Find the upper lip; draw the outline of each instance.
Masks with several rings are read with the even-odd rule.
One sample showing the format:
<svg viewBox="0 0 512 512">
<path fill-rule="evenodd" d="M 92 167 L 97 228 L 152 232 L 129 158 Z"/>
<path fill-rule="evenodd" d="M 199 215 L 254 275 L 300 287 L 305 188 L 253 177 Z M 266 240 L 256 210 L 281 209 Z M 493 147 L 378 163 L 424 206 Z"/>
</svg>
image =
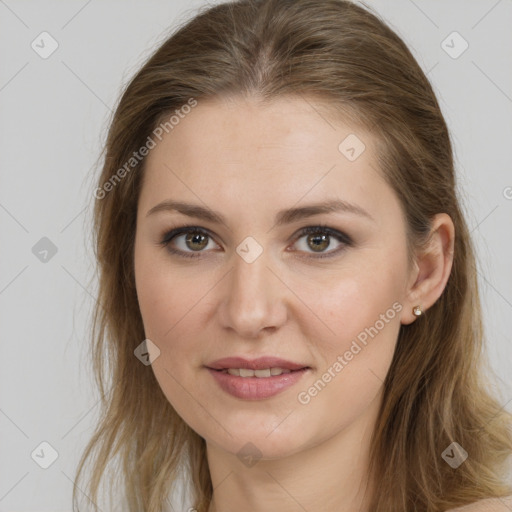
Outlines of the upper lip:
<svg viewBox="0 0 512 512">
<path fill-rule="evenodd" d="M 208 368 L 220 370 L 234 368 L 240 368 L 256 370 L 271 368 L 279 368 L 293 370 L 298 370 L 304 368 L 309 368 L 307 365 L 296 363 L 275 357 L 266 356 L 250 360 L 240 357 L 230 357 L 219 359 L 206 365 Z"/>
</svg>

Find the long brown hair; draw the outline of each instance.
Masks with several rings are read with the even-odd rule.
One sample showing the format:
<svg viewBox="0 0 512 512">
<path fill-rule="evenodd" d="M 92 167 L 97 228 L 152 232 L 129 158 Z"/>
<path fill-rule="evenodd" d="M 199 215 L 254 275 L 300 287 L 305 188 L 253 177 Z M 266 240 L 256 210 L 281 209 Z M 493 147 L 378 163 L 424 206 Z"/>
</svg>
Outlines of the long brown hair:
<svg viewBox="0 0 512 512">
<path fill-rule="evenodd" d="M 378 164 L 402 204 L 406 216 L 410 259 L 428 234 L 432 217 L 441 211 L 449 214 L 455 226 L 454 262 L 444 293 L 419 321 L 401 327 L 394 357 L 384 384 L 384 396 L 372 442 L 371 470 L 376 483 L 371 512 L 438 512 L 489 497 L 502 497 L 512 493 L 505 480 L 508 457 L 512 452 L 511 418 L 490 391 L 482 345 L 483 333 L 474 251 L 457 191 L 449 132 L 430 83 L 402 39 L 373 12 L 346 0 L 242 0 L 205 8 L 161 44 L 126 87 L 112 119 L 105 146 L 104 163 L 95 194 L 93 233 L 99 273 L 98 303 L 92 320 L 92 359 L 102 401 L 101 418 L 78 466 L 73 501 L 75 507 L 80 489 L 96 504 L 100 485 L 111 468 L 126 501 L 125 510 L 156 512 L 164 509 L 167 497 L 184 469 L 197 512 L 206 512 L 212 497 L 212 486 L 206 458 L 205 441 L 178 416 L 161 390 L 150 366 L 143 365 L 134 355 L 134 350 L 145 338 L 135 287 L 133 257 L 137 207 L 145 160 L 127 162 L 145 144 L 162 121 L 191 102 L 227 95 L 251 95 L 267 101 L 287 95 L 325 99 L 334 116 L 342 114 L 378 135 Z M 466 461 L 455 470 L 442 458 L 442 452 L 455 441 L 469 453 Z M 80 484 L 88 460 L 93 463 L 86 487 Z"/>
</svg>

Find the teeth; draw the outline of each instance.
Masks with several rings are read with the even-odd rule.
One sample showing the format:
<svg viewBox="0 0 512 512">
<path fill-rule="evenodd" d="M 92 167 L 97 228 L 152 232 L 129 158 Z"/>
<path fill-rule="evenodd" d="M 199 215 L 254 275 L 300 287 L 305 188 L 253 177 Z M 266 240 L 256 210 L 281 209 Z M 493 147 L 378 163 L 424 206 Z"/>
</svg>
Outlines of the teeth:
<svg viewBox="0 0 512 512">
<path fill-rule="evenodd" d="M 271 376 L 275 376 L 291 372 L 291 370 L 276 367 L 274 368 L 270 368 L 258 370 L 246 369 L 245 368 L 237 369 L 233 368 L 227 369 L 227 373 L 231 375 L 243 377 L 249 377 L 266 378 Z"/>
</svg>

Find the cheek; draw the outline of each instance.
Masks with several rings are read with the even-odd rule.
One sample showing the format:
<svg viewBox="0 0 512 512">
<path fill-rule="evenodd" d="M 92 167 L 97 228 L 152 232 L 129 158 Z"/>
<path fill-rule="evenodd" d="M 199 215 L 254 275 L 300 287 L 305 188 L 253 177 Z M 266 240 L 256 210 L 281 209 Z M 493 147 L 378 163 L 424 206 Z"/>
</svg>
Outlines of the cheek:
<svg viewBox="0 0 512 512">
<path fill-rule="evenodd" d="M 205 326 L 209 296 L 204 296 L 215 284 L 213 277 L 185 271 L 177 265 L 173 266 L 161 255 L 155 256 L 142 252 L 135 258 L 136 289 L 146 337 L 156 344 L 160 352 L 158 357 L 153 362 L 151 366 L 162 390 L 169 401 L 182 417 L 186 417 L 190 406 L 191 396 L 197 395 L 196 374 L 202 364 L 206 344 L 205 335 Z"/>
<path fill-rule="evenodd" d="M 399 302 L 401 298 L 399 280 L 398 276 L 390 269 L 382 271 L 377 268 L 364 269 L 360 263 L 359 268 L 345 268 L 340 273 L 323 276 L 319 279 L 301 279 L 301 282 L 296 284 L 296 288 L 301 290 L 301 295 L 314 316 L 314 322 L 304 322 L 302 328 L 311 332 L 312 339 L 321 338 L 324 349 L 335 350 L 341 350 L 348 349 L 350 342 L 362 332 L 376 324 L 379 331 L 390 330 L 384 328 L 391 324 L 399 324 Z M 307 319 L 311 320 L 311 316 L 307 315 Z"/>
<path fill-rule="evenodd" d="M 193 376 L 191 371 L 200 351 L 200 346 L 194 346 L 194 340 L 201 340 L 201 321 L 194 321 L 198 313 L 201 298 L 204 294 L 204 287 L 193 286 L 189 277 L 185 279 L 179 270 L 170 270 L 169 266 L 141 254 L 135 258 L 135 269 L 137 294 L 146 337 L 156 344 L 160 352 L 150 366 L 153 371 L 161 389 L 169 402 L 183 419 L 189 420 L 191 405 L 195 401 L 190 397 L 196 395 Z"/>
<path fill-rule="evenodd" d="M 189 315 L 193 315 L 194 305 L 198 304 L 204 294 L 204 286 L 194 286 L 194 281 L 184 275 L 179 268 L 173 268 L 162 255 L 152 256 L 141 248 L 140 254 L 136 252 L 135 261 L 135 276 L 138 301 L 147 337 L 154 340 L 159 345 L 165 345 L 168 339 L 172 338 L 179 325 L 186 320 Z"/>
<path fill-rule="evenodd" d="M 401 295 L 399 267 L 396 261 L 388 258 L 385 269 L 368 258 L 346 268 L 334 275 L 321 279 L 321 286 L 308 280 L 303 280 L 301 289 L 309 307 L 315 314 L 315 320 L 311 323 L 311 314 L 304 318 L 301 328 L 315 344 L 316 359 L 321 362 L 311 388 L 303 387 L 302 405 L 311 403 L 311 410 L 318 408 L 318 413 L 331 402 L 343 408 L 347 418 L 358 414 L 368 405 L 382 386 L 392 360 L 400 327 Z M 345 415 L 332 415 L 332 421 L 343 421 Z"/>
<path fill-rule="evenodd" d="M 310 327 L 309 339 L 315 340 L 317 359 L 322 362 L 314 376 L 298 390 L 297 399 L 299 410 L 311 417 L 323 418 L 319 424 L 310 426 L 314 432 L 308 432 L 303 435 L 322 437 L 347 426 L 358 418 L 378 397 L 391 364 L 400 327 L 400 316 L 401 306 L 395 283 L 392 277 L 375 282 L 365 277 L 352 276 L 340 279 L 328 289 L 328 293 L 310 295 L 311 305 L 315 305 L 317 313 L 331 330 L 323 328 L 324 336 L 317 336 Z"/>
</svg>

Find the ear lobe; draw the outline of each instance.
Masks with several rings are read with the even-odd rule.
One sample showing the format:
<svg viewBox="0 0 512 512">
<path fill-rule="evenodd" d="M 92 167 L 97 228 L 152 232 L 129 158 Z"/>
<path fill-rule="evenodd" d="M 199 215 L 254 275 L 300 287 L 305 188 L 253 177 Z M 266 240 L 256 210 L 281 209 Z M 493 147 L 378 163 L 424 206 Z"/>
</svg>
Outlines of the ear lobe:
<svg viewBox="0 0 512 512">
<path fill-rule="evenodd" d="M 452 269 L 454 249 L 455 231 L 453 223 L 449 215 L 441 213 L 433 217 L 429 241 L 426 247 L 416 256 L 413 283 L 407 291 L 407 299 L 401 319 L 402 324 L 407 325 L 413 322 L 418 318 L 413 312 L 413 308 L 419 305 L 424 314 L 428 314 L 427 310 L 438 300 L 444 290 Z"/>
</svg>

